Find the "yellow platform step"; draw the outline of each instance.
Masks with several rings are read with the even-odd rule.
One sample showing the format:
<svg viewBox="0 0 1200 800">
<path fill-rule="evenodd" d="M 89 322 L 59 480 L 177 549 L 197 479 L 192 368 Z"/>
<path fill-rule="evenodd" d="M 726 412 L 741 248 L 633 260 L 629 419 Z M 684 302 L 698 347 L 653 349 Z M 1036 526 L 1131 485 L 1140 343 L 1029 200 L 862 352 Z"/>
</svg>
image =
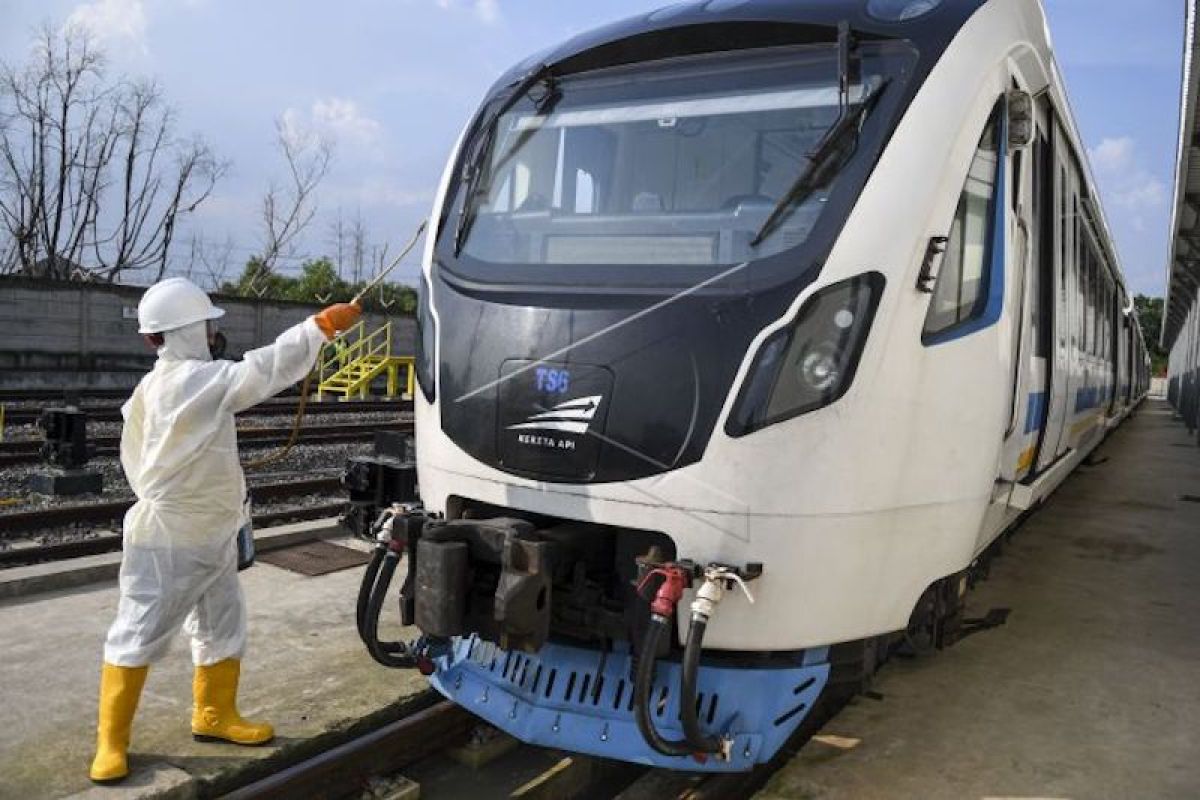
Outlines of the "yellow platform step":
<svg viewBox="0 0 1200 800">
<path fill-rule="evenodd" d="M 382 375 L 386 375 L 387 382 L 386 397 L 392 398 L 400 395 L 400 370 L 405 370 L 404 395 L 412 397 L 414 381 L 414 358 L 392 355 L 392 326 L 390 321 L 368 333 L 364 321 L 359 323 L 326 345 L 321 354 L 318 378 L 317 400 L 322 400 L 325 394 L 341 395 L 341 399 L 366 398 L 373 382 Z"/>
</svg>

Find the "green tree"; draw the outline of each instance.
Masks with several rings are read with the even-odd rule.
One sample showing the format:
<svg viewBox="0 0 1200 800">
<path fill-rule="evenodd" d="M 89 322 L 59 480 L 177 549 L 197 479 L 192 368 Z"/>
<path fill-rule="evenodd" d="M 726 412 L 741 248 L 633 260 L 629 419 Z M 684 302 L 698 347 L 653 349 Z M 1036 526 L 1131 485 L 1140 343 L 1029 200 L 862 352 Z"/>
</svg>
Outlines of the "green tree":
<svg viewBox="0 0 1200 800">
<path fill-rule="evenodd" d="M 296 277 L 284 275 L 266 267 L 261 258 L 256 256 L 249 260 L 237 281 L 222 284 L 221 293 L 259 299 L 288 300 L 316 304 L 324 304 L 350 301 L 368 282 L 349 283 L 341 279 L 333 262 L 328 257 L 312 258 L 301 265 L 300 275 Z M 417 302 L 416 291 L 411 287 L 398 284 L 385 283 L 371 289 L 362 299 L 363 308 L 391 315 L 415 315 Z"/>
<path fill-rule="evenodd" d="M 246 297 L 269 299 L 282 299 L 286 297 L 289 279 L 267 268 L 259 257 L 255 256 L 248 260 L 242 273 L 236 282 L 223 284 L 221 289 L 223 293 Z"/>
<path fill-rule="evenodd" d="M 288 290 L 288 299 L 306 302 L 321 303 L 343 302 L 352 298 L 353 292 L 350 286 L 338 276 L 336 268 L 330 259 L 323 257 L 306 261 L 301 267 L 300 278 L 292 280 Z"/>
<path fill-rule="evenodd" d="M 375 310 L 395 315 L 413 316 L 416 312 L 417 302 L 417 293 L 412 287 L 404 285 L 385 283 L 373 289 L 363 297 L 362 301 L 364 308 Z"/>
<path fill-rule="evenodd" d="M 1135 296 L 1134 303 L 1145 342 L 1151 358 L 1151 364 L 1152 374 L 1158 375 L 1165 372 L 1167 364 L 1167 353 L 1160 347 L 1160 339 L 1164 302 L 1163 298 L 1145 296 L 1140 294 Z"/>
</svg>

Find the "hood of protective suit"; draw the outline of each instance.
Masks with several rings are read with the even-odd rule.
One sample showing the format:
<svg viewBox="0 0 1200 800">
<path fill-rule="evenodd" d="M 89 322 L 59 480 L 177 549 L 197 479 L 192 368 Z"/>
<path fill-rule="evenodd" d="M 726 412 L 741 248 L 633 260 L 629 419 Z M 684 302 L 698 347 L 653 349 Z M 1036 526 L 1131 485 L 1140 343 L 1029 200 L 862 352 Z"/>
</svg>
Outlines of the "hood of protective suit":
<svg viewBox="0 0 1200 800">
<path fill-rule="evenodd" d="M 181 361 L 192 360 L 211 361 L 206 320 L 186 325 L 180 328 L 163 332 L 164 344 L 158 348 L 158 358 L 170 361 Z"/>
</svg>

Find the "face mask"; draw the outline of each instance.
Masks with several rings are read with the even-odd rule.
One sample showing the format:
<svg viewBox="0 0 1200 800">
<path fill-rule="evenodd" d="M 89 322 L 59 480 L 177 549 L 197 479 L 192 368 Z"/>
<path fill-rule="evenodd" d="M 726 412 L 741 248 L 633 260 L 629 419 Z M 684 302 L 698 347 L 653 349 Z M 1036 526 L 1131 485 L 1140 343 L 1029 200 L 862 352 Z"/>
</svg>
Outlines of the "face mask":
<svg viewBox="0 0 1200 800">
<path fill-rule="evenodd" d="M 213 360 L 219 360 L 224 357 L 227 347 L 227 342 L 226 338 L 222 332 L 217 331 L 209 337 L 209 351 Z"/>
</svg>

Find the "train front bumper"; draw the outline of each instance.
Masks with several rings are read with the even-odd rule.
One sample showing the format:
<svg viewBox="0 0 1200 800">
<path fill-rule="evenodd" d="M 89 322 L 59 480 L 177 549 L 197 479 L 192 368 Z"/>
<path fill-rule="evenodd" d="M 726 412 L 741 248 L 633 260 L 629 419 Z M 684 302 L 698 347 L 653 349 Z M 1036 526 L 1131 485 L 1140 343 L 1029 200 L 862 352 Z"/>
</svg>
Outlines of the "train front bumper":
<svg viewBox="0 0 1200 800">
<path fill-rule="evenodd" d="M 505 651 L 474 636 L 456 639 L 450 652 L 436 660 L 437 668 L 430 681 L 439 692 L 503 731 L 527 743 L 670 769 L 712 772 L 742 772 L 770 759 L 805 719 L 825 687 L 829 675 L 828 648 L 813 648 L 766 667 L 748 658 L 744 666 L 732 660 L 701 664 L 698 682 L 699 719 L 706 730 L 733 738 L 728 760 L 711 755 L 703 760 L 658 754 L 644 740 L 634 720 L 631 654 L 625 648 L 606 652 L 547 642 L 536 655 Z M 681 737 L 678 701 L 680 664 L 670 661 L 658 661 L 652 696 L 657 727 L 667 738 Z"/>
</svg>

